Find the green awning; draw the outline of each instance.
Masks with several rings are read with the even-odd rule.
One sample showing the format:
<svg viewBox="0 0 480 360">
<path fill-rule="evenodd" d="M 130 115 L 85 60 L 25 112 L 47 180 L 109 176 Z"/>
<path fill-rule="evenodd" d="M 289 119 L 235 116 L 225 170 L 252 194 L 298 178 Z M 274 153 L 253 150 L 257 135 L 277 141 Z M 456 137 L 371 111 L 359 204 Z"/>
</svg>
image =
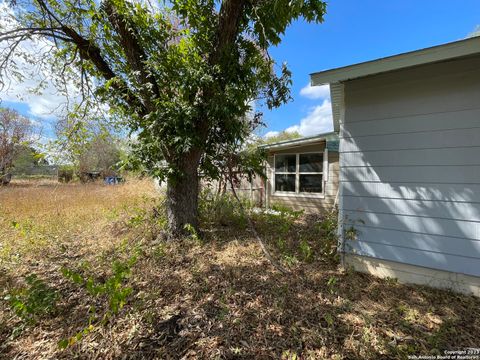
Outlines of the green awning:
<svg viewBox="0 0 480 360">
<path fill-rule="evenodd" d="M 328 151 L 335 152 L 339 152 L 339 140 L 337 139 L 333 140 L 333 139 L 331 140 L 327 140 L 326 145 L 326 149 L 327 147 Z"/>
</svg>

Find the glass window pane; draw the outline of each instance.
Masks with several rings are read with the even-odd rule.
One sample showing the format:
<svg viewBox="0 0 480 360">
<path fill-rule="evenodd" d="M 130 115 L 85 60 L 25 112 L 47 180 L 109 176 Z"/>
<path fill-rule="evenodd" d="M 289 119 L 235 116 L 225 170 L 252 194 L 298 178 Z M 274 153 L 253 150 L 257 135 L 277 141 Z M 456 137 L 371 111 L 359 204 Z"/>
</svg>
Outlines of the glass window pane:
<svg viewBox="0 0 480 360">
<path fill-rule="evenodd" d="M 295 175 L 293 174 L 276 174 L 275 177 L 275 191 L 291 192 L 295 192 Z"/>
<path fill-rule="evenodd" d="M 278 172 L 296 172 L 296 155 L 292 154 L 294 155 L 276 155 L 275 158 L 275 171 Z"/>
<path fill-rule="evenodd" d="M 300 192 L 315 193 L 322 193 L 323 177 L 322 175 L 313 175 L 309 174 L 311 175 L 300 175 Z"/>
<path fill-rule="evenodd" d="M 322 172 L 323 166 L 323 154 L 319 153 L 312 153 L 310 154 L 301 154 L 299 155 L 300 159 L 300 172 Z"/>
</svg>

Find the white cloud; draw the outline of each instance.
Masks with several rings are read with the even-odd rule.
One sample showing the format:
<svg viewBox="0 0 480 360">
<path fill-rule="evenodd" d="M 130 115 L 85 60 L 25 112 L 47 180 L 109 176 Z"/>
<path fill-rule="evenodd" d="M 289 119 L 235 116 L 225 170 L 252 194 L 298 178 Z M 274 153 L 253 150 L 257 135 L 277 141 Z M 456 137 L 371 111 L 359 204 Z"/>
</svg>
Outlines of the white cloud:
<svg viewBox="0 0 480 360">
<path fill-rule="evenodd" d="M 330 90 L 328 85 L 320 86 L 311 86 L 308 84 L 303 88 L 301 90 L 299 94 L 310 99 L 323 99 L 323 102 L 319 105 L 312 107 L 306 116 L 300 120 L 300 123 L 289 127 L 284 131 L 289 132 L 297 132 L 303 136 L 309 136 L 333 131 L 333 120 L 330 96 Z M 278 135 L 280 131 L 269 131 L 263 136 L 267 138 Z"/>
<path fill-rule="evenodd" d="M 292 126 L 286 129 L 287 132 L 292 132 L 296 131 L 303 136 L 309 136 L 328 132 L 333 131 L 333 119 L 332 114 L 331 103 L 329 99 L 325 99 L 321 105 L 316 106 L 311 109 L 307 116 L 300 120 L 300 124 Z"/>
<path fill-rule="evenodd" d="M 311 86 L 311 84 L 308 84 L 300 90 L 300 95 L 310 99 L 321 99 L 330 98 L 330 92 L 329 85 L 315 86 Z"/>
<path fill-rule="evenodd" d="M 0 90 L 0 100 L 8 102 L 26 104 L 29 109 L 29 114 L 35 117 L 43 119 L 53 119 L 63 113 L 66 104 L 68 100 L 64 93 L 57 88 L 52 80 L 54 76 L 48 64 L 41 60 L 48 57 L 47 53 L 52 49 L 54 44 L 47 40 L 37 37 L 33 37 L 29 39 L 22 41 L 17 47 L 13 56 L 14 64 L 10 64 L 9 72 L 2 74 L 2 79 L 5 83 L 3 89 Z M 4 2 L 0 2 L 0 31 L 15 29 L 18 25 L 11 8 Z M 71 101 L 79 101 L 79 92 L 73 83 L 67 83 L 66 90 L 70 96 Z M 9 50 L 10 44 L 7 42 L 0 43 L 0 57 L 4 57 Z M 21 73 L 23 78 L 19 78 L 13 75 L 14 72 Z M 41 86 L 39 90 L 39 83 Z"/>
<path fill-rule="evenodd" d="M 278 131 L 268 131 L 264 136 L 264 138 L 270 138 L 278 135 L 281 133 Z"/>
<path fill-rule="evenodd" d="M 480 36 L 480 25 L 476 25 L 476 26 L 472 32 L 467 35 L 467 38 L 476 37 L 476 36 Z"/>
</svg>

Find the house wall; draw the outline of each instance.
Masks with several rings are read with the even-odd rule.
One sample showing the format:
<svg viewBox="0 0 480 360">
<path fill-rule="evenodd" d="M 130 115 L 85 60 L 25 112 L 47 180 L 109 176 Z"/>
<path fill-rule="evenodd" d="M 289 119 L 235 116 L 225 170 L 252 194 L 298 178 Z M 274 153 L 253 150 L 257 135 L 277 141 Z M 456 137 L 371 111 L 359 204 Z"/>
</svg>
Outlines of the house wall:
<svg viewBox="0 0 480 360">
<path fill-rule="evenodd" d="M 473 276 L 447 271 L 438 270 L 391 261 L 368 257 L 347 254 L 345 262 L 359 271 L 372 274 L 379 277 L 386 278 L 395 278 L 401 283 L 410 283 L 448 289 L 462 293 L 480 296 L 480 277 Z"/>
<path fill-rule="evenodd" d="M 356 260 L 394 264 L 392 268 L 399 268 L 399 264 L 413 265 L 407 273 L 424 273 L 427 268 L 480 277 L 480 57 L 476 56 L 402 70 L 345 82 L 345 112 L 340 127 L 340 161 L 341 213 L 344 231 L 349 228 L 349 236 L 344 236 L 346 251 L 358 269 L 363 269 Z"/>
<path fill-rule="evenodd" d="M 310 145 L 299 146 L 287 149 L 274 151 L 270 151 L 267 160 L 267 167 L 266 171 L 267 177 L 267 205 L 280 204 L 298 210 L 303 210 L 307 213 L 316 213 L 332 209 L 334 205 L 338 190 L 339 170 L 339 157 L 337 152 L 328 151 L 328 179 L 324 184 L 324 197 L 321 198 L 309 196 L 305 194 L 301 194 L 296 196 L 290 196 L 276 195 L 272 193 L 274 186 L 274 154 L 313 152 L 323 152 L 325 149 L 325 141 L 319 141 L 318 143 Z"/>
</svg>

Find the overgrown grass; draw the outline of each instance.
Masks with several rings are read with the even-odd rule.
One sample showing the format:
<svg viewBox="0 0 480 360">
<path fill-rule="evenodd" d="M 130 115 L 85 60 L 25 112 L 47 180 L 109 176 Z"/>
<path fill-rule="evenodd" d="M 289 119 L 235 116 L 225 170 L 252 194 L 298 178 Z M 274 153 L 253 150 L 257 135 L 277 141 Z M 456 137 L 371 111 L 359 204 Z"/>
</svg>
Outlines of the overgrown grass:
<svg viewBox="0 0 480 360">
<path fill-rule="evenodd" d="M 106 237 L 101 228 L 112 226 L 112 222 L 122 216 L 131 216 L 136 212 L 142 211 L 146 204 L 148 198 L 153 198 L 154 192 L 151 182 L 134 180 L 125 186 L 105 186 L 99 183 L 89 184 L 61 184 L 51 181 L 30 182 L 18 181 L 7 187 L 0 187 L 0 262 L 10 262 L 23 257 L 42 256 L 51 251 L 65 250 L 67 252 L 80 243 L 98 242 L 105 243 L 118 240 L 106 232 Z"/>
<path fill-rule="evenodd" d="M 310 216 L 284 208 L 266 212 L 254 209 L 245 201 L 244 207 L 274 257 L 292 272 L 287 275 L 280 274 L 265 259 L 248 225 L 246 216 L 230 196 L 214 197 L 205 193 L 201 198 L 202 231 L 180 241 L 166 243 L 159 234 L 166 224 L 160 197 L 149 181 L 132 180 L 121 186 L 23 183 L 0 189 L 0 357 L 11 358 L 219 358 L 354 359 L 405 358 L 410 354 L 442 354 L 443 350 L 478 346 L 480 323 L 480 299 L 423 287 L 401 285 L 391 280 L 381 280 L 365 275 L 338 269 L 336 253 L 336 213 Z"/>
</svg>

